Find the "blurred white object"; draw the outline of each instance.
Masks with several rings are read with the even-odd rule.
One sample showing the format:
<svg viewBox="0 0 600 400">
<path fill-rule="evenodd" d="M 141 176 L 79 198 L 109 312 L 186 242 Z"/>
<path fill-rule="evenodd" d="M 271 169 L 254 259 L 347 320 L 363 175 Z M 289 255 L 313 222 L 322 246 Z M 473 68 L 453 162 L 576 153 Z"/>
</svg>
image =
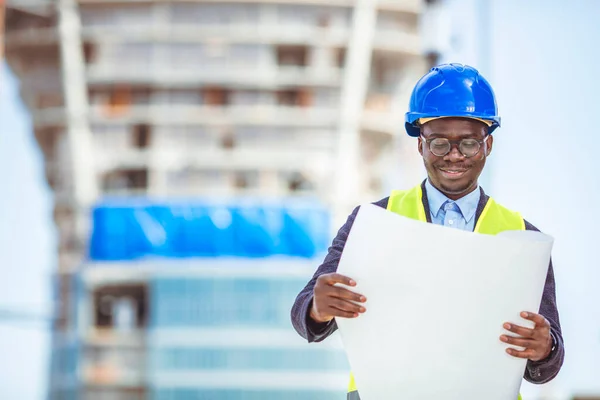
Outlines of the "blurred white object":
<svg viewBox="0 0 600 400">
<path fill-rule="evenodd" d="M 126 332 L 130 332 L 135 329 L 136 323 L 135 306 L 134 301 L 130 298 L 118 298 L 113 301 L 113 320 L 114 328 L 118 331 Z"/>
</svg>

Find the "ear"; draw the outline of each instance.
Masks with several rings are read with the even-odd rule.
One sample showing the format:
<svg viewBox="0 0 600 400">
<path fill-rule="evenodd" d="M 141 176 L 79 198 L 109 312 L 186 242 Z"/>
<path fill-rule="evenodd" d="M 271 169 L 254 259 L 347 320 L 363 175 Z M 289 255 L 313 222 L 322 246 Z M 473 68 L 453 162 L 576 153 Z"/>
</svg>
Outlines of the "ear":
<svg viewBox="0 0 600 400">
<path fill-rule="evenodd" d="M 421 156 L 423 156 L 423 141 L 421 137 L 419 135 L 418 140 L 418 150 Z"/>
<path fill-rule="evenodd" d="M 485 146 L 486 151 L 485 152 L 486 156 L 488 156 L 491 154 L 493 146 L 493 135 L 489 135 L 486 141 Z"/>
</svg>

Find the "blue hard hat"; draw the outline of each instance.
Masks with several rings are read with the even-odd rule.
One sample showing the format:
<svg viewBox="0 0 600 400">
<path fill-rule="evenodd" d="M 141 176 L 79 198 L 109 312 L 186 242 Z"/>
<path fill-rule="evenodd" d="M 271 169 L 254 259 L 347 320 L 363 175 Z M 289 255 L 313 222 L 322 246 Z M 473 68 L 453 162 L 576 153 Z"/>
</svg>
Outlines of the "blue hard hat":
<svg viewBox="0 0 600 400">
<path fill-rule="evenodd" d="M 418 124 L 420 118 L 453 117 L 473 118 L 483 120 L 489 125 L 488 133 L 492 133 L 501 124 L 493 89 L 489 83 L 475 68 L 461 64 L 453 63 L 440 65 L 433 68 L 418 81 L 412 93 L 409 105 L 409 110 L 406 114 L 405 125 L 407 133 L 411 136 L 417 137 L 421 134 Z"/>
</svg>

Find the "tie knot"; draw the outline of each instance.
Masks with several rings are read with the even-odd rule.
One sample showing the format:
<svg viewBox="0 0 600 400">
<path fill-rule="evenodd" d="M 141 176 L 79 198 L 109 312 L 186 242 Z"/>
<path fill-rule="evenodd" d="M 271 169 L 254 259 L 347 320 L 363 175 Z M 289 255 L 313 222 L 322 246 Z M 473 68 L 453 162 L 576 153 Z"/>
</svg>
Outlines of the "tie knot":
<svg viewBox="0 0 600 400">
<path fill-rule="evenodd" d="M 444 204 L 444 210 L 447 211 L 459 211 L 458 208 L 458 207 L 455 202 L 447 200 Z"/>
</svg>

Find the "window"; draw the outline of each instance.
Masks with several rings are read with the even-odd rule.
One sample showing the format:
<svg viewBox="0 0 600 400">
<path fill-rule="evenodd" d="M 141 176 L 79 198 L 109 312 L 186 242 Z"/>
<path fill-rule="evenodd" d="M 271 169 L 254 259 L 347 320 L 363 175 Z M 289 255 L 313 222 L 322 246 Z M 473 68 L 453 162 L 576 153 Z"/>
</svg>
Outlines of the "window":
<svg viewBox="0 0 600 400">
<path fill-rule="evenodd" d="M 14 6 L 9 8 L 10 18 L 6 18 L 7 30 L 17 30 L 31 28 L 49 28 L 55 26 L 57 22 L 55 16 L 46 16 L 39 13 L 25 11 L 27 7 L 19 7 L 21 2 L 17 2 Z M 6 2 L 0 2 L 0 4 L 4 4 Z"/>
<path fill-rule="evenodd" d="M 252 146 L 256 146 L 260 142 L 265 128 L 248 126 L 246 127 L 241 126 L 236 128 L 235 134 L 236 136 L 236 144 L 241 147 Z"/>
<path fill-rule="evenodd" d="M 231 370 L 235 371 L 246 370 L 304 370 L 309 371 L 313 369 L 315 365 L 319 365 L 319 370 L 344 371 L 348 366 L 347 358 L 342 350 L 334 350 L 318 348 L 276 348 L 246 348 L 242 347 L 228 348 L 200 348 L 178 347 L 164 347 L 157 350 L 156 358 L 158 370 L 166 371 L 217 370 Z"/>
<path fill-rule="evenodd" d="M 313 185 L 303 174 L 298 172 L 288 174 L 285 177 L 287 184 L 287 189 L 291 192 L 307 191 L 315 189 Z"/>
<path fill-rule="evenodd" d="M 231 98 L 231 103 L 235 105 L 239 105 L 248 106 L 262 104 L 264 103 L 263 99 L 265 94 L 255 90 L 237 90 L 232 93 Z"/>
<path fill-rule="evenodd" d="M 93 106 L 97 105 L 102 103 L 103 97 L 106 94 L 103 90 L 89 86 L 88 87 L 88 97 L 90 105 Z"/>
<path fill-rule="evenodd" d="M 133 87 L 131 91 L 131 100 L 133 105 L 146 105 L 150 104 L 151 100 L 152 92 L 150 88 L 146 87 Z"/>
<path fill-rule="evenodd" d="M 60 65 L 61 60 L 58 46 L 44 46 L 40 45 L 35 47 L 35 51 L 23 51 L 19 52 L 18 62 L 19 70 L 25 72 L 46 71 L 46 72 L 50 71 L 53 73 L 58 72 L 58 66 Z M 59 73 L 55 74 L 59 76 Z"/>
<path fill-rule="evenodd" d="M 266 45 L 239 44 L 229 46 L 226 49 L 220 50 L 220 55 L 217 51 L 217 55 L 222 57 L 222 63 L 226 63 L 228 68 L 243 71 L 260 68 L 261 58 L 269 58 L 270 54 L 271 48 Z M 218 47 L 224 47 L 223 45 L 219 45 Z"/>
<path fill-rule="evenodd" d="M 62 107 L 64 104 L 63 97 L 61 93 L 40 93 L 37 98 L 37 103 L 36 105 L 38 109 L 55 108 Z"/>
<path fill-rule="evenodd" d="M 128 285 L 108 285 L 97 288 L 93 293 L 94 311 L 94 323 L 96 327 L 107 328 L 119 328 L 123 329 L 140 328 L 145 327 L 147 323 L 147 314 L 148 310 L 147 303 L 148 291 L 146 285 L 142 284 L 130 284 Z"/>
<path fill-rule="evenodd" d="M 229 189 L 230 185 L 223 171 L 219 170 L 213 170 L 209 169 L 205 170 L 188 167 L 175 171 L 171 171 L 166 174 L 166 185 L 169 191 L 173 193 L 184 193 L 188 194 L 195 191 L 208 192 L 225 188 Z"/>
<path fill-rule="evenodd" d="M 376 93 L 369 93 L 366 98 L 365 105 L 366 110 L 370 111 L 381 112 L 389 112 L 391 105 L 391 100 L 390 96 L 386 94 Z"/>
<path fill-rule="evenodd" d="M 279 5 L 276 10 L 277 14 L 278 23 L 282 26 L 298 28 L 316 26 L 318 22 L 320 11 L 325 10 L 322 8 L 317 8 L 313 5 L 309 6 L 305 5 Z"/>
<path fill-rule="evenodd" d="M 58 148 L 57 149 L 57 144 L 59 140 L 62 135 L 62 129 L 57 127 L 36 127 L 34 132 L 37 141 L 47 161 L 52 161 L 56 157 Z"/>
<path fill-rule="evenodd" d="M 149 147 L 151 134 L 151 126 L 144 124 L 138 124 L 133 127 L 132 136 L 132 143 L 134 147 L 140 149 Z"/>
<path fill-rule="evenodd" d="M 298 103 L 299 95 L 299 91 L 297 90 L 285 90 L 277 92 L 277 101 L 278 105 L 293 106 L 294 106 Z"/>
<path fill-rule="evenodd" d="M 234 187 L 237 189 L 249 189 L 258 187 L 259 181 L 259 175 L 257 171 L 236 171 L 234 175 Z"/>
<path fill-rule="evenodd" d="M 401 12 L 382 12 L 378 14 L 376 25 L 378 30 L 387 31 L 397 31 L 411 33 L 417 33 L 419 20 L 417 16 Z"/>
<path fill-rule="evenodd" d="M 83 44 L 83 52 L 84 58 L 86 65 L 94 64 L 96 62 L 98 53 L 97 50 L 97 46 L 93 43 L 87 42 Z"/>
<path fill-rule="evenodd" d="M 170 18 L 173 23 L 178 24 L 190 24 L 197 23 L 202 24 L 201 17 L 205 14 L 203 5 L 196 4 L 180 3 L 173 3 L 169 4 L 169 8 Z"/>
<path fill-rule="evenodd" d="M 166 48 L 169 59 L 170 65 L 175 68 L 182 69 L 197 69 L 201 64 L 204 68 L 204 65 L 207 61 L 207 55 L 208 49 L 205 49 L 206 45 L 197 43 L 170 43 Z"/>
<path fill-rule="evenodd" d="M 67 273 L 59 273 L 56 279 L 55 294 L 54 292 L 55 299 L 54 303 L 56 307 L 55 314 L 57 316 L 54 321 L 54 325 L 56 329 L 63 330 L 67 329 L 70 323 L 71 307 L 72 305 L 70 296 L 74 293 L 73 276 Z"/>
<path fill-rule="evenodd" d="M 145 388 L 115 388 L 93 387 L 86 387 L 83 399 L 86 400 L 106 400 L 110 399 L 117 400 L 143 400 L 148 398 Z"/>
<path fill-rule="evenodd" d="M 109 6 L 113 11 L 113 17 L 116 21 L 118 26 L 138 27 L 142 27 L 145 29 L 153 24 L 154 20 L 154 8 L 145 4 L 135 5 L 137 4 L 121 4 L 117 6 L 113 5 Z"/>
<path fill-rule="evenodd" d="M 329 13 L 331 22 L 330 25 L 335 28 L 346 28 L 350 27 L 352 18 L 353 8 L 351 7 L 334 7 L 329 9 Z"/>
<path fill-rule="evenodd" d="M 164 90 L 156 91 L 152 99 L 153 104 L 162 105 L 174 105 L 178 106 L 195 105 L 203 104 L 202 90 L 186 89 L 174 89 L 172 90 Z"/>
<path fill-rule="evenodd" d="M 185 23 L 203 26 L 215 26 L 233 24 L 247 21 L 254 23 L 258 23 L 258 7 L 254 4 L 247 5 L 239 4 L 235 4 L 231 5 L 227 4 L 184 4 L 173 3 L 170 8 L 171 20 L 176 23 Z"/>
<path fill-rule="evenodd" d="M 222 133 L 221 142 L 221 147 L 225 149 L 232 149 L 236 146 L 235 137 L 232 131 L 226 131 Z"/>
<path fill-rule="evenodd" d="M 107 192 L 129 189 L 147 189 L 148 183 L 148 173 L 147 169 L 125 169 L 111 172 L 105 175 L 103 181 L 103 189 Z"/>
<path fill-rule="evenodd" d="M 203 102 L 202 92 L 195 90 L 172 90 L 169 95 L 170 95 L 170 104 L 175 105 L 195 105 L 202 104 Z"/>
<path fill-rule="evenodd" d="M 122 85 L 113 87 L 108 96 L 108 100 L 105 109 L 105 113 L 109 116 L 118 116 L 128 112 L 132 102 L 132 95 L 131 88 L 126 85 Z"/>
<path fill-rule="evenodd" d="M 301 107 L 309 107 L 312 105 L 313 101 L 313 94 L 311 90 L 307 89 L 301 89 L 299 92 L 298 102 L 297 105 Z"/>
<path fill-rule="evenodd" d="M 327 14 L 322 14 L 318 17 L 317 21 L 317 25 L 321 28 L 327 28 L 330 26 L 331 22 L 331 16 Z"/>
<path fill-rule="evenodd" d="M 405 69 L 405 66 L 402 60 L 384 56 L 385 55 L 374 55 L 371 63 L 370 88 L 372 92 L 391 94 L 395 93 L 400 81 L 401 81 L 402 73 Z"/>
<path fill-rule="evenodd" d="M 85 5 L 80 5 L 80 11 L 81 23 L 83 27 L 102 27 L 110 25 L 113 20 L 112 16 L 113 10 L 105 7 L 97 7 Z"/>
<path fill-rule="evenodd" d="M 230 95 L 229 91 L 223 88 L 214 87 L 212 88 L 206 88 L 205 87 L 203 97 L 205 105 L 214 106 L 224 106 L 230 104 Z"/>
<path fill-rule="evenodd" d="M 153 390 L 153 399 L 158 400 L 170 400 L 177 399 L 186 400 L 199 399 L 222 400 L 279 400 L 283 399 L 288 400 L 302 400 L 306 399 L 315 400 L 328 400 L 340 397 L 340 392 L 322 389 L 309 389 L 305 390 L 293 389 L 256 389 L 250 390 L 246 389 L 214 388 L 201 388 L 159 387 Z"/>
<path fill-rule="evenodd" d="M 77 345 L 71 341 L 71 343 L 65 342 L 62 343 L 58 342 L 53 349 L 53 359 L 52 372 L 58 375 L 63 375 L 71 376 L 76 373 L 78 366 L 80 352 Z M 74 396 L 73 399 L 77 399 Z"/>
<path fill-rule="evenodd" d="M 162 278 L 153 282 L 152 290 L 153 322 L 154 326 L 167 328 L 174 327 L 289 327 L 289 311 L 287 305 L 291 303 L 305 283 L 301 279 L 276 277 L 265 279 L 237 277 L 227 278 Z"/>
<path fill-rule="evenodd" d="M 277 54 L 277 61 L 278 65 L 283 66 L 307 66 L 308 58 L 308 48 L 305 46 L 278 46 L 276 50 Z"/>
<path fill-rule="evenodd" d="M 437 52 L 428 52 L 425 56 L 428 67 L 428 69 L 430 69 L 438 65 L 441 55 Z"/>
<path fill-rule="evenodd" d="M 140 42 L 130 43 L 124 42 L 126 43 L 115 44 L 114 48 L 112 48 L 112 54 L 108 55 L 105 61 L 110 64 L 116 64 L 122 68 L 126 67 L 131 68 L 143 68 L 147 69 L 152 61 L 153 49 L 153 43 L 149 42 Z M 130 24 L 128 22 L 124 24 Z"/>
<path fill-rule="evenodd" d="M 312 92 L 307 89 L 290 89 L 277 92 L 277 101 L 279 105 L 291 106 L 308 107 L 312 105 Z"/>
<path fill-rule="evenodd" d="M 204 126 L 188 126 L 184 125 L 178 126 L 158 126 L 152 126 L 151 145 L 165 150 L 171 152 L 180 152 L 187 149 L 194 148 L 202 149 L 209 148 L 213 148 L 218 141 L 218 136 L 210 129 Z"/>
<path fill-rule="evenodd" d="M 383 186 L 381 178 L 377 177 L 371 177 L 369 180 L 369 189 L 374 192 L 376 192 L 378 193 L 382 191 L 382 188 Z"/>
<path fill-rule="evenodd" d="M 99 124 L 93 124 L 91 128 L 93 133 L 94 146 L 98 149 L 104 152 L 117 151 L 124 150 L 130 147 L 130 140 L 131 138 L 129 134 L 130 128 L 127 124 Z"/>
<path fill-rule="evenodd" d="M 335 55 L 336 65 L 338 68 L 343 68 L 345 65 L 347 52 L 346 48 L 338 48 L 333 51 L 335 51 Z"/>
<path fill-rule="evenodd" d="M 321 107 L 334 108 L 338 106 L 340 101 L 340 93 L 337 89 L 324 88 L 320 88 L 315 91 L 314 99 L 314 103 L 316 107 Z"/>
<path fill-rule="evenodd" d="M 117 27 L 121 29 L 128 29 L 151 25 L 153 21 L 153 8 L 147 5 L 116 5 L 112 4 L 108 6 L 102 5 L 89 5 L 85 4 L 80 6 L 81 19 L 83 27 Z"/>
</svg>

